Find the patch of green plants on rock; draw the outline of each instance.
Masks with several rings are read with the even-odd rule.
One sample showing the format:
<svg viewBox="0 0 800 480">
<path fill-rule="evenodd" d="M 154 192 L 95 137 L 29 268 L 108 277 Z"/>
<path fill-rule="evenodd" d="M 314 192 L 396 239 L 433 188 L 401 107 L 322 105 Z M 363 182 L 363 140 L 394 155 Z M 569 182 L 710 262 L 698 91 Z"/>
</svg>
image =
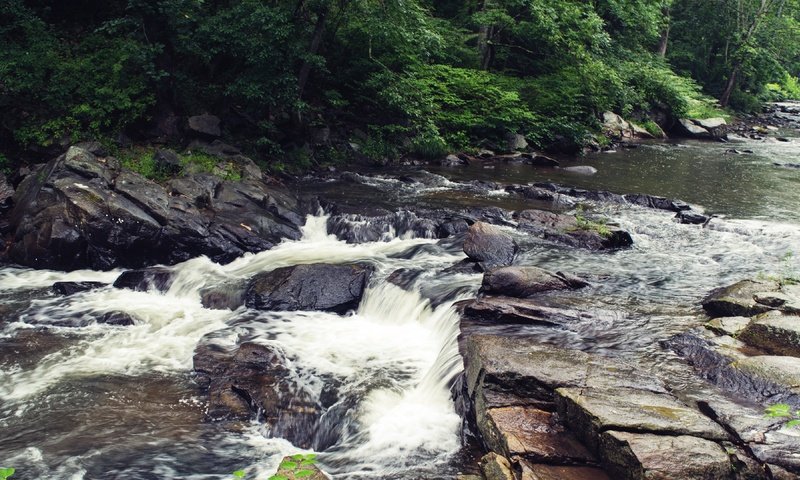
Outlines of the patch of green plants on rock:
<svg viewBox="0 0 800 480">
<path fill-rule="evenodd" d="M 285 480 L 305 478 L 313 476 L 317 471 L 312 468 L 316 463 L 316 454 L 295 454 L 288 458 L 283 460 L 279 466 L 278 473 L 268 478 L 268 480 Z"/>
<path fill-rule="evenodd" d="M 5 480 L 13 476 L 15 472 L 15 468 L 0 468 L 0 480 Z"/>
<path fill-rule="evenodd" d="M 575 215 L 576 226 L 573 231 L 581 230 L 584 231 L 595 232 L 605 238 L 609 238 L 612 234 L 610 229 L 606 224 L 604 219 L 599 219 L 595 220 L 591 219 L 586 216 L 583 208 L 578 208 L 578 209 Z"/>
<path fill-rule="evenodd" d="M 768 406 L 765 410 L 765 415 L 770 418 L 780 418 L 787 419 L 784 426 L 791 428 L 800 426 L 800 410 L 792 411 L 792 407 L 787 404 L 775 404 Z"/>
</svg>

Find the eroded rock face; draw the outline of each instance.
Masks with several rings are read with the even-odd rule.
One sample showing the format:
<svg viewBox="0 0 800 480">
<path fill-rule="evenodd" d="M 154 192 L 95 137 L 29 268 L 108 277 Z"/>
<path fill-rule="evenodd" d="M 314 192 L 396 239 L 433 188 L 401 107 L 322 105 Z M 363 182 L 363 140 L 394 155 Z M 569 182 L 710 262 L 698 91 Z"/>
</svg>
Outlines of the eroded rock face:
<svg viewBox="0 0 800 480">
<path fill-rule="evenodd" d="M 245 304 L 249 309 L 291 311 L 298 310 L 319 310 L 343 313 L 357 308 L 373 270 L 369 265 L 355 264 L 334 265 L 326 264 L 313 264 L 284 267 L 258 275 L 250 281 L 245 293 Z"/>
<path fill-rule="evenodd" d="M 285 438 L 301 448 L 310 448 L 315 434 L 319 418 L 324 407 L 307 392 L 295 383 L 285 365 L 283 355 L 269 346 L 250 342 L 246 342 L 229 351 L 203 343 L 195 350 L 194 367 L 198 384 L 207 391 L 209 400 L 207 416 L 210 420 L 249 420 L 258 414 L 274 436 Z"/>
<path fill-rule="evenodd" d="M 788 355 L 800 357 L 800 316 L 784 314 L 778 311 L 773 311 L 759 316 L 750 322 L 739 334 L 739 339 L 748 344 L 777 355 Z"/>
<path fill-rule="evenodd" d="M 476 262 L 486 269 L 511 265 L 519 249 L 515 240 L 495 226 L 480 221 L 474 223 L 467 232 L 463 247 L 464 253 L 472 260 Z"/>
<path fill-rule="evenodd" d="M 9 217 L 12 238 L 6 259 L 29 267 L 68 270 L 84 268 L 106 270 L 118 267 L 136 268 L 153 264 L 174 264 L 203 254 L 218 262 L 230 261 L 246 252 L 257 252 L 270 248 L 284 238 L 298 239 L 303 219 L 297 214 L 298 202 L 282 188 L 255 180 L 228 183 L 210 175 L 198 175 L 177 181 L 168 189 L 134 173 L 121 171 L 118 161 L 111 157 L 101 158 L 81 148 L 71 147 L 69 151 L 22 181 L 15 195 L 15 206 Z"/>
<path fill-rule="evenodd" d="M 543 292 L 555 290 L 577 289 L 588 286 L 588 282 L 575 276 L 559 272 L 551 272 L 534 266 L 512 266 L 493 269 L 484 274 L 481 288 L 483 292 L 490 294 L 505 295 L 515 297 L 528 297 Z"/>
<path fill-rule="evenodd" d="M 759 303 L 754 299 L 755 294 L 766 292 L 777 292 L 780 287 L 776 282 L 764 282 L 749 280 L 744 280 L 729 286 L 720 288 L 713 291 L 702 301 L 702 306 L 709 315 L 713 317 L 741 316 L 748 317 L 769 311 L 773 308 Z"/>
</svg>

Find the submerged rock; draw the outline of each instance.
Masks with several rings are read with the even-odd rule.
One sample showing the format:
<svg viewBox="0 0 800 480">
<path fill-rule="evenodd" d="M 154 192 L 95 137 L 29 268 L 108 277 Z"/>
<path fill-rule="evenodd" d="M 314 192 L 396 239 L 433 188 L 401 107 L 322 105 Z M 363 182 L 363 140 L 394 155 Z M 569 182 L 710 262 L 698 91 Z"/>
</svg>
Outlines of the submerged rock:
<svg viewBox="0 0 800 480">
<path fill-rule="evenodd" d="M 249 309 L 291 311 L 298 310 L 319 310 L 343 313 L 357 308 L 372 272 L 372 266 L 361 264 L 344 264 L 340 265 L 322 264 L 288 266 L 260 274 L 250 280 L 245 292 L 245 304 Z"/>
<path fill-rule="evenodd" d="M 122 288 L 137 291 L 147 291 L 151 290 L 160 291 L 165 291 L 169 289 L 174 279 L 174 273 L 171 269 L 163 267 L 149 267 L 149 268 L 126 271 L 121 274 L 112 285 L 116 288 Z"/>
<path fill-rule="evenodd" d="M 108 284 L 101 282 L 55 282 L 52 287 L 53 292 L 57 294 L 66 296 L 107 286 Z"/>
<path fill-rule="evenodd" d="M 495 226 L 480 221 L 474 223 L 467 232 L 463 247 L 464 253 L 472 260 L 486 269 L 511 265 L 519 249 L 515 240 Z"/>
<path fill-rule="evenodd" d="M 537 293 L 555 290 L 576 289 L 588 286 L 588 282 L 575 276 L 558 272 L 553 273 L 537 267 L 529 266 L 513 266 L 493 269 L 484 274 L 481 289 L 484 293 L 517 297 L 528 297 Z"/>
</svg>

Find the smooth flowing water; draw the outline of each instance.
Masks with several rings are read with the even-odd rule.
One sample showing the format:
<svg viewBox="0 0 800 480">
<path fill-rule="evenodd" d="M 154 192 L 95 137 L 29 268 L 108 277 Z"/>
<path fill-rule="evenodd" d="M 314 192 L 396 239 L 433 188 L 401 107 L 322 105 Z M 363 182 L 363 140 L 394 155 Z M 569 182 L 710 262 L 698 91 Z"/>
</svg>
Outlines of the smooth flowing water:
<svg viewBox="0 0 800 480">
<path fill-rule="evenodd" d="M 309 216 L 301 240 L 284 242 L 272 250 L 242 257 L 223 267 L 200 257 L 174 267 L 175 280 L 167 292 L 137 292 L 109 287 L 61 298 L 49 292 L 55 281 L 113 281 L 121 272 L 82 271 L 67 273 L 11 268 L 0 269 L 0 466 L 15 466 L 18 479 L 230 479 L 232 470 L 245 469 L 249 478 L 268 478 L 283 455 L 299 451 L 287 441 L 270 437 L 259 423 L 205 423 L 205 401 L 191 377 L 193 351 L 201 340 L 230 348 L 244 341 L 268 344 L 281 350 L 297 386 L 318 397 L 328 381 L 339 385 L 340 397 L 328 420 L 337 424 L 338 437 L 319 455 L 321 466 L 335 478 L 453 478 L 461 466 L 461 424 L 450 390 L 462 367 L 457 345 L 458 319 L 452 303 L 476 295 L 482 277 L 478 275 L 443 271 L 465 257 L 458 242 L 414 237 L 407 232 L 388 231 L 381 242 L 348 244 L 327 233 L 327 216 Z M 589 289 L 544 297 L 548 302 L 585 311 L 585 320 L 560 330 L 529 326 L 508 327 L 501 332 L 536 334 L 545 342 L 627 358 L 662 376 L 676 369 L 674 356 L 660 347 L 657 342 L 705 321 L 696 303 L 709 289 L 748 277 L 797 274 L 800 249 L 800 170 L 778 167 L 772 163 L 798 163 L 800 141 L 786 143 L 755 143 L 734 146 L 756 152 L 750 155 L 724 154 L 731 145 L 692 142 L 648 145 L 615 154 L 599 154 L 573 163 L 590 164 L 600 170 L 595 176 L 578 176 L 562 171 L 515 164 L 473 165 L 465 169 L 442 169 L 431 175 L 409 170 L 410 180 L 364 174 L 355 182 L 310 183 L 302 188 L 360 206 L 398 208 L 403 205 L 452 206 L 496 205 L 512 209 L 531 208 L 531 203 L 500 190 L 476 192 L 467 181 L 478 179 L 509 183 L 553 181 L 621 193 L 641 192 L 681 198 L 720 216 L 704 227 L 678 224 L 669 213 L 622 205 L 598 205 L 594 209 L 614 219 L 634 236 L 634 248 L 606 254 L 562 247 L 506 228 L 522 246 L 517 263 L 571 272 L 591 280 Z M 258 273 L 290 264 L 368 261 L 377 269 L 358 311 L 345 316 L 316 312 L 273 312 L 203 309 L 199 291 L 206 286 L 243 281 Z M 94 319 L 104 312 L 126 312 L 137 320 L 134 326 L 122 327 L 97 324 Z M 418 273 L 408 291 L 385 281 L 387 276 L 401 267 Z"/>
</svg>

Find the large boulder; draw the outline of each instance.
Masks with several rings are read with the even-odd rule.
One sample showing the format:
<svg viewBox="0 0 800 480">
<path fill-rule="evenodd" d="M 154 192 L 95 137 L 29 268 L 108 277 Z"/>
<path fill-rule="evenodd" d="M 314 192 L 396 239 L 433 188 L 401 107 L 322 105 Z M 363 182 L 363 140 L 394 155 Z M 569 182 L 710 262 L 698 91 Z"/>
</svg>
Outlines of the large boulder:
<svg viewBox="0 0 800 480">
<path fill-rule="evenodd" d="M 280 351 L 267 345 L 246 342 L 229 351 L 210 344 L 201 344 L 195 351 L 193 362 L 197 382 L 208 395 L 207 418 L 212 421 L 229 420 L 247 420 L 257 418 L 268 426 L 273 436 L 287 439 L 299 447 L 311 448 L 319 418 L 325 406 L 298 385 L 287 366 L 285 359 Z"/>
<path fill-rule="evenodd" d="M 537 267 L 529 266 L 511 266 L 492 269 L 484 274 L 481 290 L 487 294 L 503 295 L 515 297 L 528 297 L 543 292 L 555 290 L 577 289 L 588 286 L 588 282 L 572 275 L 559 272 L 554 273 Z"/>
<path fill-rule="evenodd" d="M 201 114 L 203 115 L 192 116 L 187 119 L 188 129 L 191 133 L 205 137 L 215 138 L 221 136 L 220 121 L 219 117 L 208 114 Z"/>
<path fill-rule="evenodd" d="M 8 218 L 12 235 L 6 254 L 6 260 L 29 267 L 68 270 L 88 268 L 105 270 L 120 267 L 136 268 L 157 263 L 174 264 L 203 254 L 217 262 L 228 262 L 247 252 L 257 252 L 270 248 L 285 238 L 300 238 L 299 226 L 304 222 L 298 213 L 298 201 L 281 187 L 254 180 L 242 182 L 227 182 L 211 175 L 196 175 L 171 183 L 168 189 L 135 173 L 121 170 L 118 161 L 111 157 L 100 158 L 81 148 L 71 147 L 67 153 L 53 160 L 36 173 L 28 175 L 19 185 L 14 200 L 15 206 Z"/>
<path fill-rule="evenodd" d="M 777 355 L 788 355 L 800 357 L 800 315 L 788 315 L 777 311 L 773 311 L 759 316 L 748 324 L 739 334 L 738 338 L 748 344 Z"/>
<path fill-rule="evenodd" d="M 767 292 L 776 292 L 780 290 L 780 286 L 777 282 L 745 280 L 729 286 L 718 288 L 709 293 L 702 301 L 703 308 L 711 317 L 743 316 L 747 317 L 765 313 L 773 308 L 755 301 L 755 295 Z"/>
<path fill-rule="evenodd" d="M 329 264 L 313 264 L 285 267 L 257 275 L 249 282 L 245 294 L 245 304 L 249 309 L 291 311 L 300 310 L 318 310 L 342 313 L 357 308 L 369 280 L 372 270 L 369 265 L 353 264 L 333 265 Z"/>
<path fill-rule="evenodd" d="M 516 214 L 520 229 L 548 240 L 576 247 L 594 250 L 603 250 L 625 248 L 633 245 L 633 240 L 629 233 L 617 227 L 605 223 L 603 219 L 596 220 L 587 218 L 536 210 L 525 210 Z"/>
<path fill-rule="evenodd" d="M 495 226 L 482 222 L 475 222 L 468 230 L 463 246 L 464 253 L 472 260 L 478 263 L 484 269 L 511 265 L 519 249 L 515 240 Z"/>
</svg>

